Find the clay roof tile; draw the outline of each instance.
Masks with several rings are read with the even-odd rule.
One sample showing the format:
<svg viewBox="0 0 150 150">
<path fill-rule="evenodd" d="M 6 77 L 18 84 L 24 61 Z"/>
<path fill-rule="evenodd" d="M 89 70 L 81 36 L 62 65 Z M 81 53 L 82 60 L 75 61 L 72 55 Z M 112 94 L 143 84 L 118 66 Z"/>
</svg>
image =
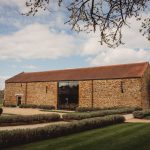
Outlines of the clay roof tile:
<svg viewBox="0 0 150 150">
<path fill-rule="evenodd" d="M 40 72 L 23 72 L 7 80 L 6 79 L 6 83 L 10 83 L 27 82 L 37 82 L 56 81 L 75 80 L 81 80 L 100 79 L 112 79 L 131 78 L 137 78 L 142 77 L 146 69 L 149 65 L 149 63 L 147 62 L 143 62 L 141 63 L 123 64 L 118 65 L 104 66 L 95 67 L 83 68 L 69 69 L 63 70 L 59 70 Z"/>
</svg>

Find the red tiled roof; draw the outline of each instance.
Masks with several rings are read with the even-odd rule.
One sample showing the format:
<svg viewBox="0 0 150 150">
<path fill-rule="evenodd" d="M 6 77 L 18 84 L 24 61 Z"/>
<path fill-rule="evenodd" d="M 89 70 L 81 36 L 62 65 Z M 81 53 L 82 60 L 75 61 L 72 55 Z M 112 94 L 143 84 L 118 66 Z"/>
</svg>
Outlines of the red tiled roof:
<svg viewBox="0 0 150 150">
<path fill-rule="evenodd" d="M 106 66 L 95 67 L 87 68 L 79 68 L 75 69 L 59 70 L 50 71 L 40 72 L 33 72 L 21 73 L 7 80 L 6 79 L 6 83 L 28 82 L 35 82 L 40 81 L 38 82 L 51 81 L 55 81 L 74 80 L 80 80 L 99 79 L 110 79 L 129 78 L 135 78 L 142 77 L 143 74 L 146 69 L 149 65 L 149 63 L 147 62 L 143 62 L 141 63 L 125 64 Z"/>
</svg>

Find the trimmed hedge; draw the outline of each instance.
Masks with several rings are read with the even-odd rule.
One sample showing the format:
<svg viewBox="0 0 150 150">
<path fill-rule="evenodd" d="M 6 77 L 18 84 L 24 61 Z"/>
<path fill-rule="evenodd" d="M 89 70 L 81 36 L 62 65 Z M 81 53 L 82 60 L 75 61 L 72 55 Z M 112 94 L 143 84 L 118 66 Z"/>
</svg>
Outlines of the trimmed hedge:
<svg viewBox="0 0 150 150">
<path fill-rule="evenodd" d="M 38 141 L 46 139 L 58 137 L 71 134 L 73 133 L 77 133 L 83 131 L 89 130 L 97 128 L 101 128 L 107 126 L 115 124 L 123 123 L 125 120 L 126 119 L 122 116 L 118 115 L 115 115 L 113 116 L 100 117 L 96 118 L 86 119 L 79 121 L 75 121 L 70 123 L 54 125 L 44 127 L 33 129 L 20 129 L 9 131 L 0 131 L 0 147 L 3 148 L 12 146 L 16 146 L 20 144 L 24 144 L 26 143 Z"/>
<path fill-rule="evenodd" d="M 60 119 L 60 115 L 55 113 L 51 114 L 47 114 L 31 115 L 22 116 L 20 115 L 4 116 L 1 116 L 0 119 L 0 126 L 3 126 L 10 125 L 8 126 L 15 125 L 29 124 L 42 123 L 46 122 L 59 121 Z"/>
<path fill-rule="evenodd" d="M 133 112 L 134 117 L 140 119 L 144 118 L 148 116 L 150 116 L 150 108 L 149 110 L 137 111 Z"/>
<path fill-rule="evenodd" d="M 4 104 L 5 107 L 18 107 L 14 104 Z"/>
<path fill-rule="evenodd" d="M 19 108 L 34 108 L 45 109 L 49 109 L 50 110 L 55 109 L 55 107 L 51 105 L 42 105 L 28 104 L 23 104 L 19 105 Z"/>
<path fill-rule="evenodd" d="M 77 107 L 76 110 L 78 112 L 89 112 L 93 111 L 106 110 L 114 110 L 118 109 L 116 110 L 120 109 L 124 109 L 125 108 L 137 110 L 142 110 L 142 108 L 138 107 L 110 107 L 106 108 L 108 107 L 103 108 L 95 107 L 94 108 L 90 107 Z"/>
<path fill-rule="evenodd" d="M 78 105 L 76 104 L 63 104 L 65 105 L 61 105 L 60 104 L 59 109 L 70 110 L 76 110 L 76 109 Z"/>
<path fill-rule="evenodd" d="M 0 116 L 3 112 L 3 109 L 1 107 L 0 110 Z"/>
<path fill-rule="evenodd" d="M 136 109 L 137 108 L 121 108 L 123 109 L 109 110 L 103 110 L 99 111 L 85 112 L 81 113 L 77 112 L 73 113 L 63 114 L 62 116 L 64 120 L 79 120 L 89 118 L 96 117 L 100 117 L 108 115 L 119 114 L 126 114 L 134 112 Z"/>
</svg>

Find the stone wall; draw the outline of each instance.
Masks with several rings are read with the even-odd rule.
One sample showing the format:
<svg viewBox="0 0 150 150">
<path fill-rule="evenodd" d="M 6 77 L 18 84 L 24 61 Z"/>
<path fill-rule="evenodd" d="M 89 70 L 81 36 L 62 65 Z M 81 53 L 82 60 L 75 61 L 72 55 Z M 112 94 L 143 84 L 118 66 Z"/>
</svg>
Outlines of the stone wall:
<svg viewBox="0 0 150 150">
<path fill-rule="evenodd" d="M 141 96 L 142 79 L 140 78 L 136 78 L 134 79 L 124 79 L 106 80 L 93 80 L 93 106 L 96 107 L 106 107 L 123 106 L 127 106 L 134 107 L 138 106 L 141 107 L 142 105 L 142 94 Z M 80 96 L 80 101 L 79 106 L 82 107 L 92 107 L 92 81 L 80 81 L 79 87 L 80 89 L 79 98 Z"/>
<path fill-rule="evenodd" d="M 79 81 L 79 106 L 82 107 L 95 107 L 104 107 L 125 106 L 135 107 L 137 106 L 145 108 L 149 108 L 150 106 L 150 72 L 149 67 L 145 72 L 142 78 L 123 79 L 103 80 L 97 80 Z M 54 105 L 57 109 L 57 82 L 33 82 L 31 83 L 7 83 L 5 87 L 5 103 L 8 104 L 15 104 L 17 103 L 16 99 L 16 95 L 22 95 L 22 103 L 41 105 Z"/>
<path fill-rule="evenodd" d="M 52 105 L 56 107 L 57 107 L 57 82 L 34 82 L 32 83 L 28 83 L 27 90 L 27 104 L 46 105 Z"/>
<path fill-rule="evenodd" d="M 56 107 L 57 107 L 57 82 L 34 82 L 32 83 L 9 83 L 5 84 L 5 104 L 17 104 L 16 95 L 21 95 L 22 97 L 22 103 L 30 104 L 43 105 L 52 105 Z"/>
<path fill-rule="evenodd" d="M 26 90 L 25 92 L 26 88 L 26 83 L 8 83 L 6 84 L 5 85 L 5 93 L 4 91 L 5 95 L 4 96 L 5 104 L 17 104 L 16 96 L 19 95 L 23 96 L 22 97 L 22 103 L 25 103 L 25 94 Z"/>
<path fill-rule="evenodd" d="M 91 107 L 92 103 L 92 81 L 79 81 L 79 106 L 82 107 Z"/>
<path fill-rule="evenodd" d="M 142 107 L 145 108 L 150 108 L 150 68 L 148 67 L 143 76 L 142 81 L 142 90 L 141 88 L 142 94 Z"/>
</svg>

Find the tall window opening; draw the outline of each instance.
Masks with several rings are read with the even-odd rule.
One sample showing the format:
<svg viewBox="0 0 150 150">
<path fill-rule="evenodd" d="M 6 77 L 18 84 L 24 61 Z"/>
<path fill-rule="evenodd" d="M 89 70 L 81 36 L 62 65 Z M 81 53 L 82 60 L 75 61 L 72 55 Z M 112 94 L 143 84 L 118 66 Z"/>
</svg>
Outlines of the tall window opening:
<svg viewBox="0 0 150 150">
<path fill-rule="evenodd" d="M 61 109 L 72 109 L 72 108 L 77 106 L 78 105 L 79 95 L 79 88 L 78 81 L 60 81 L 58 84 L 58 108 Z"/>
</svg>

